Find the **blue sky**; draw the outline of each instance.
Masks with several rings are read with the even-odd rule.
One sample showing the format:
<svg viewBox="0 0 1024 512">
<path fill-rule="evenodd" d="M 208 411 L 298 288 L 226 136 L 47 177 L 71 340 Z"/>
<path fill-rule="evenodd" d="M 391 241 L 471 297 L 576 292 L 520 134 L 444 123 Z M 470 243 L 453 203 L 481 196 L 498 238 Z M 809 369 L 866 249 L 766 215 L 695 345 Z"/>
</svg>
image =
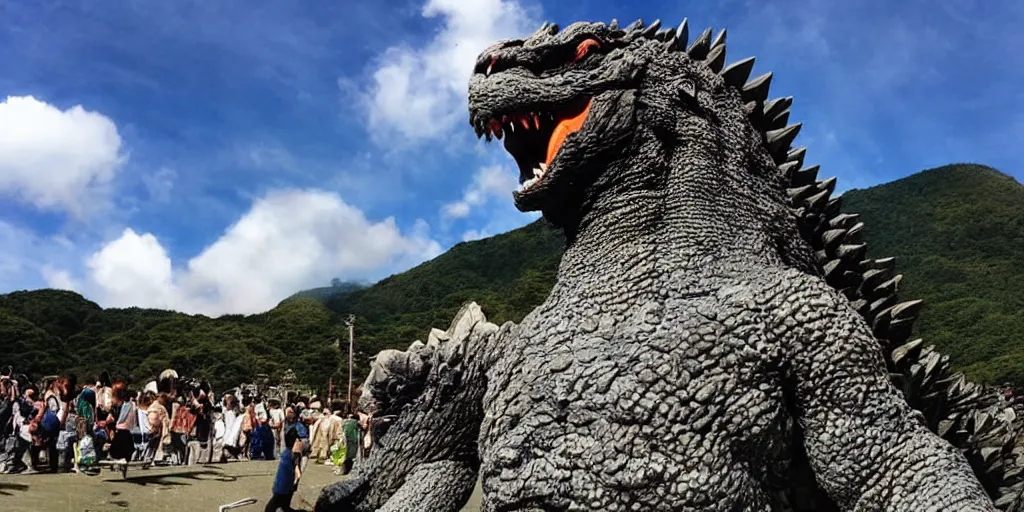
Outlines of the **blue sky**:
<svg viewBox="0 0 1024 512">
<path fill-rule="evenodd" d="M 460 241 L 504 232 L 537 218 L 516 212 L 509 197 L 517 175 L 502 148 L 477 141 L 466 121 L 465 87 L 476 53 L 498 38 L 527 35 L 547 19 L 565 25 L 576 20 L 662 21 L 673 25 L 688 16 L 693 35 L 708 26 L 728 28 L 728 62 L 756 55 L 755 73 L 773 70 L 773 95 L 794 95 L 793 120 L 805 122 L 798 143 L 808 146 L 808 161 L 822 164 L 822 174 L 838 176 L 840 190 L 865 187 L 952 162 L 979 162 L 1024 179 L 1024 70 L 1017 64 L 1024 49 L 1024 3 L 1014 0 L 795 1 L 745 0 L 677 2 L 643 1 L 424 0 L 391 2 L 237 2 L 128 0 L 118 2 L 26 0 L 0 5 L 0 251 L 0 292 L 50 286 L 77 290 L 103 305 L 163 307 L 214 315 L 264 311 L 295 290 L 325 284 L 333 277 L 372 281 L 427 260 Z"/>
</svg>

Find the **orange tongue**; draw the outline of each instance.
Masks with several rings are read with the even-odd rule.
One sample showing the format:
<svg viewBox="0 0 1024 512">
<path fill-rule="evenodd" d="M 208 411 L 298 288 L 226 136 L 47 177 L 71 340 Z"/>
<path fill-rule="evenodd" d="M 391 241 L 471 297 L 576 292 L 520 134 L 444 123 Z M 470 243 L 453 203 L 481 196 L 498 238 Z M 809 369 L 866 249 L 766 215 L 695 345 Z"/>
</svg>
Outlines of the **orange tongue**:
<svg viewBox="0 0 1024 512">
<path fill-rule="evenodd" d="M 549 141 L 547 149 L 546 165 L 550 165 L 559 149 L 568 135 L 577 131 L 581 128 L 587 117 L 592 100 L 590 100 L 582 111 L 575 116 L 560 120 L 554 129 Z"/>
</svg>

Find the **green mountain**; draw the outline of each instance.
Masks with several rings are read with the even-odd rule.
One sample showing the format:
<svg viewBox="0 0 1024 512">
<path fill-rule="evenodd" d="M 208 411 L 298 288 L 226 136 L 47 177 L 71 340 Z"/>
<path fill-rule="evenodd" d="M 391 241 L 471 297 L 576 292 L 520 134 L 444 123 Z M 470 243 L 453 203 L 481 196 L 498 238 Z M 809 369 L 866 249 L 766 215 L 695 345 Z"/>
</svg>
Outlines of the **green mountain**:
<svg viewBox="0 0 1024 512">
<path fill-rule="evenodd" d="M 901 297 L 924 299 L 924 307 L 916 326 L 917 335 L 949 355 L 954 366 L 973 378 L 996 383 L 1011 382 L 1016 387 L 1024 387 L 1024 187 L 1013 178 L 989 167 L 967 164 L 959 164 L 928 170 L 894 182 L 862 190 L 851 190 L 843 195 L 843 210 L 860 213 L 864 223 L 869 257 L 897 256 L 897 270 L 903 274 Z"/>
<path fill-rule="evenodd" d="M 459 243 L 443 254 L 408 271 L 388 277 L 367 288 L 335 297 L 327 302 L 327 307 L 340 314 L 355 314 L 361 353 L 368 358 L 383 348 L 405 347 L 416 339 L 424 340 L 431 327 L 446 329 L 463 303 L 470 300 L 476 301 L 491 321 L 499 323 L 509 320 L 518 321 L 544 300 L 553 284 L 564 243 L 562 232 L 539 220 L 504 234 L 481 240 Z"/>
<path fill-rule="evenodd" d="M 334 297 L 338 295 L 346 294 L 357 290 L 365 288 L 370 285 L 359 282 L 343 282 L 336 278 L 330 286 L 320 287 L 302 290 L 284 300 L 288 300 L 298 298 L 310 298 L 325 303 Z"/>
<path fill-rule="evenodd" d="M 135 308 L 103 309 L 74 292 L 47 289 L 15 292 L 0 297 L 0 364 L 9 364 L 35 378 L 51 374 L 70 373 L 86 378 L 107 369 L 112 377 L 137 382 L 150 380 L 167 368 L 175 368 L 180 374 L 209 379 L 218 390 L 251 381 L 256 374 L 264 373 L 275 380 L 292 368 L 299 382 L 322 389 L 341 366 L 342 358 L 336 342 L 340 333 L 335 315 L 316 300 L 303 298 L 287 301 L 270 311 L 250 316 L 230 315 L 217 318 L 160 310 Z"/>
<path fill-rule="evenodd" d="M 416 339 L 424 339 L 430 327 L 446 328 L 463 301 L 476 300 L 493 322 L 518 321 L 544 299 L 554 280 L 564 241 L 561 233 L 538 221 L 499 236 L 459 244 L 433 260 L 367 287 L 328 291 L 305 291 L 285 300 L 271 311 L 257 315 L 216 318 L 137 308 L 104 310 L 74 293 L 49 290 L 18 292 L 0 296 L 0 363 L 12 363 L 37 375 L 71 371 L 81 373 L 109 369 L 113 375 L 146 380 L 168 366 L 182 373 L 210 378 L 218 387 L 231 386 L 261 371 L 276 379 L 287 367 L 293 369 L 302 383 L 324 390 L 329 377 L 342 378 L 347 364 L 347 331 L 341 319 L 354 313 L 357 380 L 361 381 L 369 358 L 383 348 L 403 348 Z M 953 364 L 974 378 L 1024 386 L 1024 271 L 1024 211 L 1024 187 L 1008 176 L 987 167 L 963 164 L 928 170 L 894 182 L 862 190 L 850 190 L 843 195 L 844 210 L 862 214 L 871 257 L 897 256 L 898 271 L 904 274 L 902 297 L 926 299 L 917 334 L 951 355 Z M 343 350 L 334 344 L 340 337 Z"/>
</svg>

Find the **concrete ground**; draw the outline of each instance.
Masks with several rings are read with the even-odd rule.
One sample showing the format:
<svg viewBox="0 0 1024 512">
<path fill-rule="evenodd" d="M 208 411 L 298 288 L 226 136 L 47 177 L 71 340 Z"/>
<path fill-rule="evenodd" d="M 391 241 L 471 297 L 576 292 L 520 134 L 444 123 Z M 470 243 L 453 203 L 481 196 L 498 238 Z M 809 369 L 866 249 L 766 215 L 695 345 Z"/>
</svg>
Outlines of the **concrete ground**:
<svg viewBox="0 0 1024 512">
<path fill-rule="evenodd" d="M 0 510 L 24 512 L 183 512 L 217 511 L 220 505 L 251 497 L 260 500 L 255 504 L 232 509 L 239 512 L 262 512 L 268 498 L 277 465 L 276 461 L 245 461 L 222 464 L 176 467 L 130 468 L 125 480 L 120 473 L 106 470 L 96 476 L 65 474 L 0 475 Z M 333 467 L 309 465 L 292 503 L 293 508 L 310 511 L 322 487 L 343 477 L 333 475 Z M 480 512 L 480 487 L 462 512 Z"/>
</svg>

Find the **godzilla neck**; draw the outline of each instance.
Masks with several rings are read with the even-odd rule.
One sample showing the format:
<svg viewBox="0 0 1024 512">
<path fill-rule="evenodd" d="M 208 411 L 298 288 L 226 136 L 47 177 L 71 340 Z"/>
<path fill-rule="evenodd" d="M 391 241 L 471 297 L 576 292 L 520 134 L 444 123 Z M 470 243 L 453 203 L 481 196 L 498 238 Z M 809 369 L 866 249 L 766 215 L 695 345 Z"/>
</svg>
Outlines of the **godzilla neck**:
<svg viewBox="0 0 1024 512">
<path fill-rule="evenodd" d="M 629 151 L 629 155 L 643 155 L 647 158 L 632 157 L 611 163 L 599 175 L 606 178 L 593 184 L 579 221 L 565 231 L 569 242 L 564 256 L 560 280 L 573 278 L 565 272 L 574 267 L 608 273 L 605 282 L 629 274 L 623 271 L 649 259 L 652 268 L 714 272 L 715 268 L 725 265 L 775 265 L 782 264 L 776 240 L 786 235 L 778 231 L 788 229 L 774 206 L 757 203 L 751 198 L 764 196 L 750 191 L 763 186 L 752 176 L 761 170 L 740 168 L 748 159 L 741 155 L 723 154 L 717 141 L 701 139 L 664 142 L 650 136 L 636 143 L 644 146 L 642 151 Z"/>
</svg>

